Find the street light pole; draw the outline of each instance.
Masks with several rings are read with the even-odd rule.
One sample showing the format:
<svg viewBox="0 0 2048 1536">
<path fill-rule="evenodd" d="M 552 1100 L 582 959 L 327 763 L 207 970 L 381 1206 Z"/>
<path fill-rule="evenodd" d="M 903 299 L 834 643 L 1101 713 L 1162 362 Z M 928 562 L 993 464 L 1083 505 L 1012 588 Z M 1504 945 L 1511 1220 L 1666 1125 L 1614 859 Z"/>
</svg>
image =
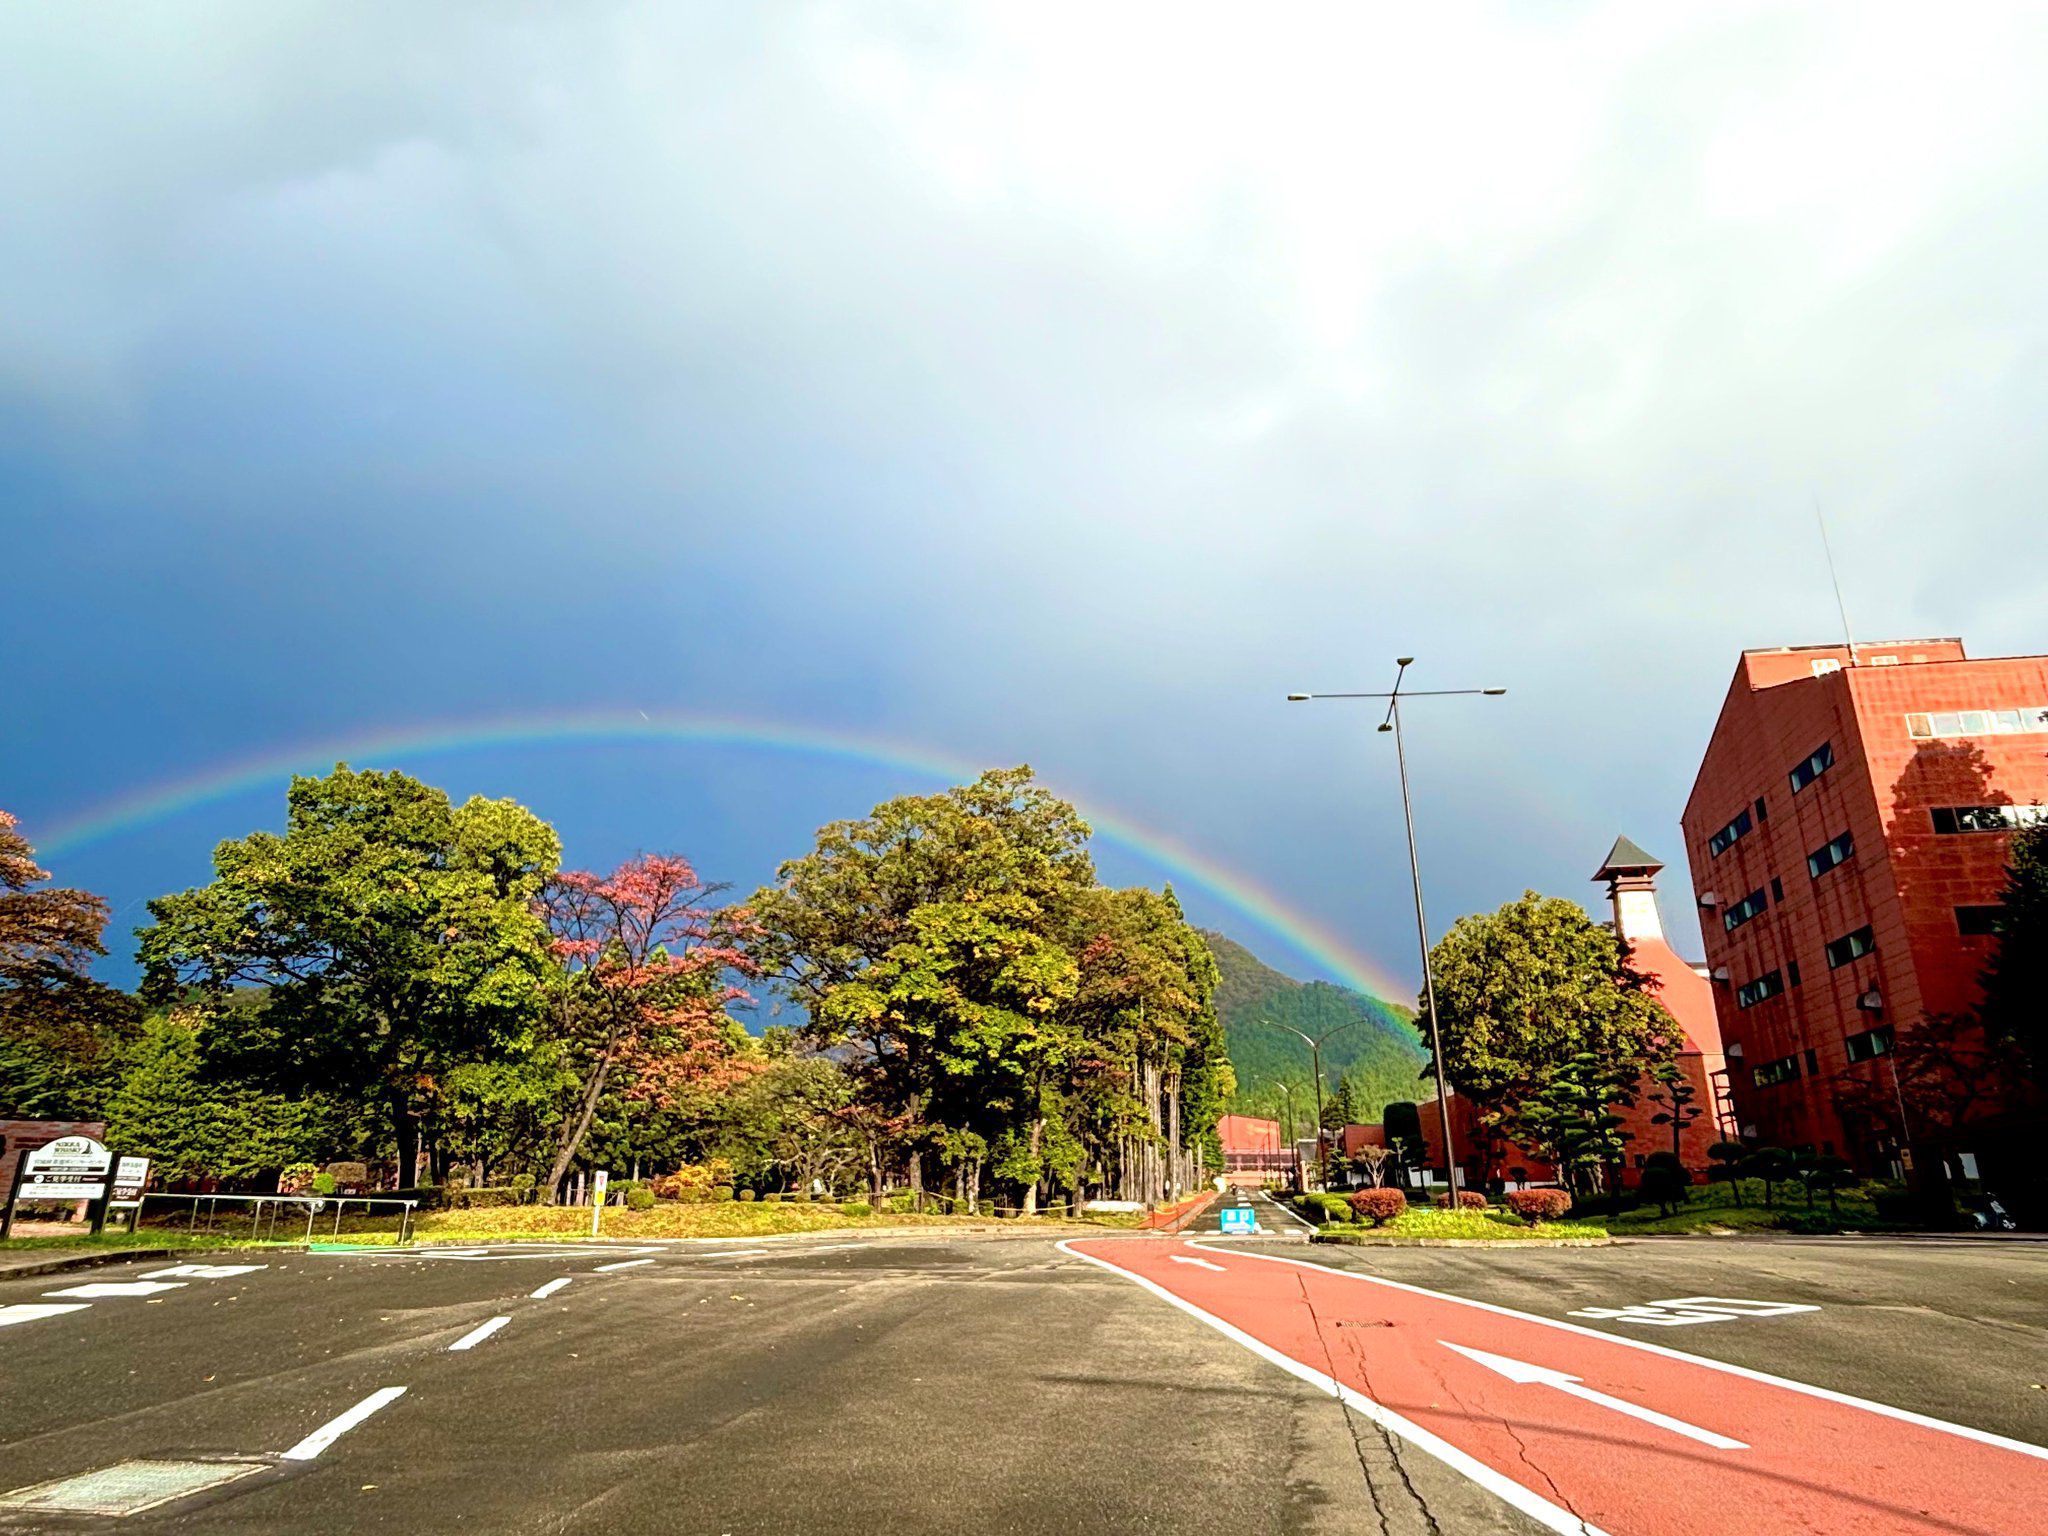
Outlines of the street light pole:
<svg viewBox="0 0 2048 1536">
<path fill-rule="evenodd" d="M 1397 675 L 1393 689 L 1383 693 L 1298 693 L 1287 695 L 1290 703 L 1319 699 L 1386 699 L 1388 712 L 1377 730 L 1395 734 L 1399 778 L 1410 863 L 1413 898 L 1442 1133 L 1452 1209 L 1458 1208 L 1459 1176 L 1449 1104 L 1448 1077 L 1442 1050 L 1424 905 L 1399 709 L 1402 697 L 1463 696 L 1502 696 L 1506 688 L 1431 690 L 1402 690 L 1406 669 L 1414 662 L 1412 657 L 1397 658 Z"/>
<path fill-rule="evenodd" d="M 1304 1032 L 1289 1026 L 1282 1026 L 1304 1040 L 1311 1048 L 1316 1104 L 1314 1131 L 1318 1182 L 1326 1182 L 1323 1177 L 1324 1154 L 1323 1149 L 1323 1101 L 1320 1062 L 1320 1045 L 1336 1034 L 1360 1022 L 1354 1019 L 1331 1028 L 1320 1037 L 1312 1038 Z"/>
</svg>

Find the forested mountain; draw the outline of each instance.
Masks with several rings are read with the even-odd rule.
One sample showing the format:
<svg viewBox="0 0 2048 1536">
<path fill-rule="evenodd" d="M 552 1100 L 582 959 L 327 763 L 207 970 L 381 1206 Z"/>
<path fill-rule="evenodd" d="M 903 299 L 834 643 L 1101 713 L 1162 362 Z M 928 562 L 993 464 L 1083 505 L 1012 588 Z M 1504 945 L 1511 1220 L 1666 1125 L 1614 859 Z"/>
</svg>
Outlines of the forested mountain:
<svg viewBox="0 0 2048 1536">
<path fill-rule="evenodd" d="M 1322 1050 L 1326 1095 L 1334 1093 L 1340 1079 L 1349 1084 L 1358 1117 L 1376 1121 L 1385 1102 L 1426 1098 L 1432 1086 L 1418 1075 L 1425 1059 L 1413 1021 L 1413 1011 L 1328 982 L 1301 982 L 1269 967 L 1242 946 L 1215 931 L 1203 934 L 1222 974 L 1215 1000 L 1239 1086 L 1231 1110 L 1279 1118 L 1283 1097 L 1272 1085 L 1276 1078 L 1292 1087 L 1299 1130 L 1305 1135 L 1314 1111 L 1309 1049 L 1284 1026 L 1318 1037 L 1353 1017 L 1361 1022 L 1332 1038 Z"/>
</svg>

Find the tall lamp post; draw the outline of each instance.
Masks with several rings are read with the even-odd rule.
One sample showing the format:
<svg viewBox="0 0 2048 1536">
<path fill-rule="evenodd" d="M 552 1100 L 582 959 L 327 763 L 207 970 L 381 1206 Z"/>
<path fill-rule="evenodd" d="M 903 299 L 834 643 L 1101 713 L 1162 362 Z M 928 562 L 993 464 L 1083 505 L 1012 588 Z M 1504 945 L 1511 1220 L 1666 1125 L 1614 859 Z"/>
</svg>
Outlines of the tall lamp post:
<svg viewBox="0 0 2048 1536">
<path fill-rule="evenodd" d="M 1373 693 L 1289 693 L 1289 702 L 1304 702 L 1319 699 L 1386 699 L 1387 713 L 1377 730 L 1395 734 L 1399 776 L 1411 870 L 1414 903 L 1440 1115 L 1452 1209 L 1457 1209 L 1459 1182 L 1448 1097 L 1447 1075 L 1442 1051 L 1412 813 L 1399 706 L 1403 698 L 1455 696 L 1502 696 L 1507 690 L 1501 687 L 1436 690 L 1403 690 L 1406 668 L 1414 663 L 1414 657 L 1397 657 L 1397 677 L 1392 691 Z"/>
<path fill-rule="evenodd" d="M 1294 1117 L 1291 1086 L 1278 1078 L 1267 1080 L 1270 1086 L 1278 1090 L 1283 1099 L 1285 1119 L 1283 1139 L 1291 1155 L 1294 1146 L 1293 1131 Z"/>
<path fill-rule="evenodd" d="M 1320 1046 L 1337 1033 L 1356 1025 L 1360 1020 L 1354 1019 L 1338 1025 L 1314 1038 L 1291 1026 L 1281 1026 L 1305 1041 L 1311 1050 L 1314 1079 L 1316 1105 L 1314 1131 L 1317 1167 L 1316 1174 L 1319 1183 L 1325 1182 L 1323 1175 L 1323 1100 L 1320 1061 Z"/>
</svg>

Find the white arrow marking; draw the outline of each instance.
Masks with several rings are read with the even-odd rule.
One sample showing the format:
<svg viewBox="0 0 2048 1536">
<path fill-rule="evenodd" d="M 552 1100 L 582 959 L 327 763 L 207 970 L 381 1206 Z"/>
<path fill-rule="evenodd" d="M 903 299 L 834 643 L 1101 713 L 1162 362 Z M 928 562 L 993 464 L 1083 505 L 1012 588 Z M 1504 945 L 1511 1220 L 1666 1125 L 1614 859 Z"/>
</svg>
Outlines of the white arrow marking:
<svg viewBox="0 0 2048 1536">
<path fill-rule="evenodd" d="M 148 1280 L 178 1277 L 219 1279 L 236 1277 L 266 1269 L 268 1265 L 185 1264 L 143 1273 L 140 1278 Z"/>
<path fill-rule="evenodd" d="M 1749 1448 L 1744 1443 L 1650 1409 L 1585 1387 L 1577 1377 L 1549 1368 L 1542 1367 L 1440 1340 L 1447 1347 L 1516 1383 L 1546 1385 L 1581 1399 L 1654 1425 L 1718 1449 L 1731 1450 Z"/>
<path fill-rule="evenodd" d="M 1179 1255 L 1173 1255 L 1169 1256 L 1173 1262 L 1191 1265 L 1217 1272 L 1226 1272 L 1225 1267 L 1203 1259 Z"/>
<path fill-rule="evenodd" d="M 18 1324 L 87 1309 L 87 1303 L 26 1303 L 0 1306 L 0 1327 Z"/>
</svg>

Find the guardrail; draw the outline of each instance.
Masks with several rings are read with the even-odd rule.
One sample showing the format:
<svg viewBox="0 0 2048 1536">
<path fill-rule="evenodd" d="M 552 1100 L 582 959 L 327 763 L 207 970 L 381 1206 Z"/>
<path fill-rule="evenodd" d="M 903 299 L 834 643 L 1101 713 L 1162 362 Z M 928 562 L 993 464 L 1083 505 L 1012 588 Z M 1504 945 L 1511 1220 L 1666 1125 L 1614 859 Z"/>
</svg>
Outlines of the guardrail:
<svg viewBox="0 0 2048 1536">
<path fill-rule="evenodd" d="M 325 1226 L 328 1213 L 332 1213 L 331 1235 L 338 1238 L 346 1208 L 355 1205 L 369 1215 L 375 1207 L 398 1208 L 399 1232 L 397 1243 L 409 1243 L 417 1199 L 368 1196 L 241 1195 L 208 1193 L 145 1192 L 134 1208 L 130 1231 L 140 1230 L 148 1203 L 190 1201 L 189 1232 L 200 1231 L 203 1207 L 205 1231 L 216 1231 L 222 1205 L 247 1207 L 248 1238 L 253 1241 L 314 1241 L 316 1226 Z M 304 1233 L 299 1235 L 298 1212 L 305 1213 Z"/>
</svg>

